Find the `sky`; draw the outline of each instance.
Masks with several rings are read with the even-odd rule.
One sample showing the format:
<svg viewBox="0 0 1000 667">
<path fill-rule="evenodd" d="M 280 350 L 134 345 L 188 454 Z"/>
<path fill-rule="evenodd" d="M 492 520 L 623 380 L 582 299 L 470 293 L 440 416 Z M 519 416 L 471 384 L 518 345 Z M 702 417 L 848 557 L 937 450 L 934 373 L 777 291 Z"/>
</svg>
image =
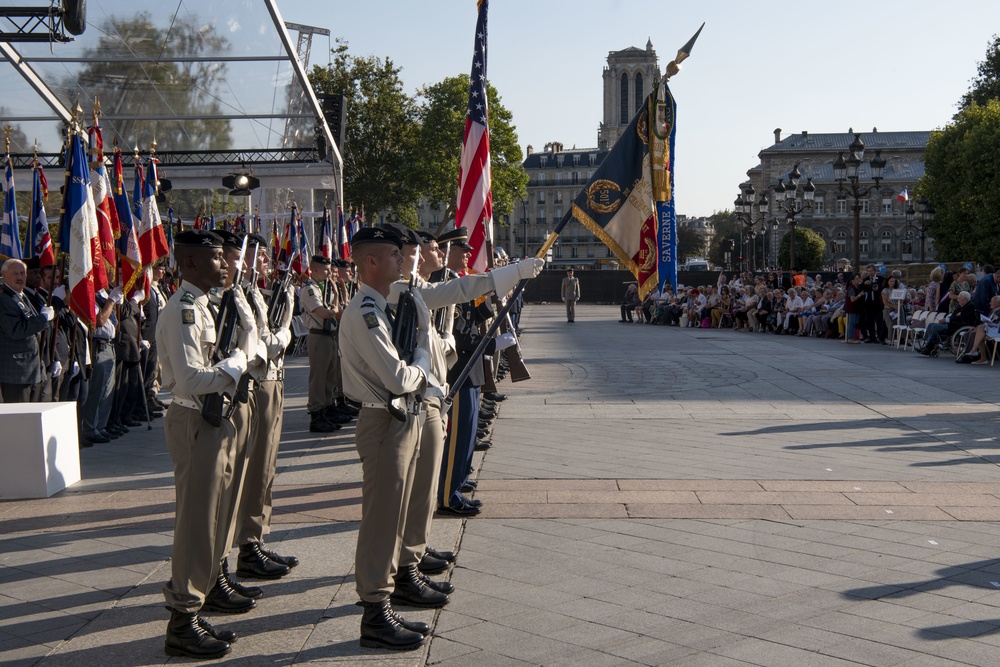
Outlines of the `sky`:
<svg viewBox="0 0 1000 667">
<path fill-rule="evenodd" d="M 940 129 L 950 121 L 995 32 L 1000 31 L 1000 3 L 995 0 L 958 0 L 948 3 L 921 0 L 841 1 L 836 3 L 711 0 L 684 2 L 669 0 L 491 0 L 489 11 L 488 77 L 513 117 L 522 149 L 531 144 L 537 151 L 553 140 L 581 148 L 596 146 L 598 124 L 602 119 L 603 69 L 609 52 L 652 42 L 662 70 L 703 22 L 707 23 L 688 60 L 669 84 L 678 106 L 675 166 L 675 190 L 678 213 L 696 217 L 731 208 L 747 171 L 758 163 L 757 152 L 773 144 L 773 131 L 823 133 L 855 130 L 908 131 Z M 408 92 L 471 69 L 476 0 L 383 0 L 353 1 L 277 0 L 285 20 L 330 29 L 332 36 L 346 39 L 353 55 L 389 57 L 400 68 Z M 328 62 L 326 38 L 314 39 L 311 65 Z"/>
</svg>

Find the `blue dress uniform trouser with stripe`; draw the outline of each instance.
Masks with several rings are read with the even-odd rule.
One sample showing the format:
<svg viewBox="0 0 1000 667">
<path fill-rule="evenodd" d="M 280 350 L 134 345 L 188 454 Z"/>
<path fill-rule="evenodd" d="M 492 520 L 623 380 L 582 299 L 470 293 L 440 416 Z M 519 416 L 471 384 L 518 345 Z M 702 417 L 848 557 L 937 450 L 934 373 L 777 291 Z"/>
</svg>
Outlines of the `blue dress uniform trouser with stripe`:
<svg viewBox="0 0 1000 667">
<path fill-rule="evenodd" d="M 462 503 L 460 490 L 463 484 L 468 480 L 471 469 L 478 423 L 480 403 L 480 387 L 466 381 L 456 395 L 450 411 L 439 488 L 439 502 L 441 506 L 459 507 Z"/>
</svg>

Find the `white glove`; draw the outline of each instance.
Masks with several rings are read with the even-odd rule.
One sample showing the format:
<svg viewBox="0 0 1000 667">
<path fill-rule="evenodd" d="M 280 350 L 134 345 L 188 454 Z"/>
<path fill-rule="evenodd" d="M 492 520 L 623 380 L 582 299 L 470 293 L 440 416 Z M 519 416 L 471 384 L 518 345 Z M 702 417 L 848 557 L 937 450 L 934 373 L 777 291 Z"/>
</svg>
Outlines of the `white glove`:
<svg viewBox="0 0 1000 667">
<path fill-rule="evenodd" d="M 232 378 L 235 383 L 238 383 L 241 377 L 246 370 L 247 366 L 247 357 L 241 349 L 236 349 L 230 357 L 216 364 L 214 368 L 221 370 Z"/>
<path fill-rule="evenodd" d="M 117 286 L 111 290 L 108 296 L 109 299 L 113 301 L 117 304 L 123 303 L 124 299 L 124 295 L 121 287 Z"/>
<path fill-rule="evenodd" d="M 283 318 L 279 323 L 279 327 L 282 329 L 289 329 L 292 321 L 295 302 L 295 290 L 294 285 L 289 284 L 287 291 L 287 306 L 285 309 Z"/>
<path fill-rule="evenodd" d="M 75 378 L 80 372 L 80 366 L 78 362 L 74 361 L 71 368 L 70 375 L 70 379 Z"/>
<path fill-rule="evenodd" d="M 430 356 L 427 350 L 422 347 L 418 347 L 414 352 L 414 357 L 411 365 L 416 367 L 422 370 L 425 376 L 425 377 L 430 375 Z"/>
<path fill-rule="evenodd" d="M 61 284 L 54 289 L 52 293 L 53 298 L 59 298 L 62 302 L 66 300 L 66 286 Z"/>
<path fill-rule="evenodd" d="M 517 339 L 513 333 L 508 332 L 500 335 L 496 338 L 496 347 L 497 351 L 501 351 L 513 346 L 517 343 Z"/>
<path fill-rule="evenodd" d="M 535 262 L 544 264 L 542 260 L 535 259 L 531 260 L 523 260 L 515 264 L 495 268 L 488 273 L 493 277 L 495 289 L 498 295 L 505 295 L 513 289 L 520 279 L 527 277 L 528 278 L 534 277 L 539 272 L 535 270 Z"/>
<path fill-rule="evenodd" d="M 141 304 L 144 298 L 144 292 L 140 290 L 135 291 L 130 300 L 137 305 Z"/>
<path fill-rule="evenodd" d="M 544 260 L 539 258 L 531 258 L 527 259 L 524 259 L 513 265 L 518 268 L 519 275 L 521 279 L 530 279 L 536 277 L 542 270 L 545 264 Z"/>
<path fill-rule="evenodd" d="M 60 361 L 56 360 L 52 366 L 51 373 L 51 377 L 57 377 L 61 375 L 63 367 Z"/>
<path fill-rule="evenodd" d="M 54 309 L 50 306 L 43 306 L 38 312 L 47 319 L 45 320 L 49 322 L 54 319 L 55 315 Z"/>
<path fill-rule="evenodd" d="M 243 291 L 240 287 L 233 288 L 234 294 L 234 302 L 239 318 L 241 328 L 248 330 L 257 328 L 256 319 Z"/>
<path fill-rule="evenodd" d="M 141 348 L 145 350 L 149 350 L 151 346 L 150 342 L 144 339 L 139 341 Z"/>
</svg>

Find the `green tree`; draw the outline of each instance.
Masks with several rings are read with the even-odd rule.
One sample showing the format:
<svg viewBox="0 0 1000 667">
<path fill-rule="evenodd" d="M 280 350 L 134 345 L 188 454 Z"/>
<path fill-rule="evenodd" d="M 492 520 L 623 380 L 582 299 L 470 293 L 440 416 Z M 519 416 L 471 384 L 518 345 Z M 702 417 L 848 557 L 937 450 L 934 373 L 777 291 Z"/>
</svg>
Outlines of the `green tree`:
<svg viewBox="0 0 1000 667">
<path fill-rule="evenodd" d="M 419 112 L 420 124 L 417 141 L 417 160 L 415 173 L 419 174 L 421 194 L 428 202 L 445 204 L 440 230 L 455 217 L 455 203 L 459 177 L 459 167 L 466 109 L 469 93 L 469 76 L 462 74 L 422 88 L 418 94 L 422 101 Z M 515 205 L 524 196 L 528 178 L 522 167 L 523 159 L 511 112 L 503 106 L 500 95 L 492 85 L 488 84 L 491 171 L 494 221 L 512 213 Z"/>
<path fill-rule="evenodd" d="M 1000 99 L 1000 36 L 994 35 L 987 49 L 985 59 L 978 63 L 977 74 L 971 81 L 970 90 L 962 96 L 959 105 L 960 112 L 968 108 L 974 103 L 984 105 L 990 100 Z"/>
<path fill-rule="evenodd" d="M 677 232 L 677 256 L 682 259 L 688 256 L 699 256 L 703 255 L 705 247 L 704 240 L 700 234 L 693 229 L 685 227 L 678 227 Z"/>
<path fill-rule="evenodd" d="M 412 225 L 416 220 L 416 205 L 420 195 L 419 178 L 413 166 L 417 163 L 416 142 L 418 131 L 418 111 L 415 101 L 404 92 L 399 68 L 389 59 L 375 56 L 359 57 L 350 55 L 346 41 L 338 38 L 332 65 L 313 67 L 310 77 L 316 94 L 343 94 L 347 97 L 345 137 L 343 146 L 345 202 L 350 206 L 366 208 L 371 219 L 375 213 L 386 213 L 390 218 Z"/>
<path fill-rule="evenodd" d="M 924 156 L 925 172 L 918 185 L 918 194 L 931 202 L 936 214 L 930 231 L 939 259 L 946 261 L 997 261 L 1000 257 L 1000 218 L 996 215 L 1000 208 L 1000 101 L 992 99 L 983 104 L 974 102 L 955 116 L 954 120 L 943 129 L 932 133 Z"/>
<path fill-rule="evenodd" d="M 712 214 L 709 219 L 712 223 L 714 231 L 714 236 L 709 246 L 707 259 L 714 265 L 724 267 L 737 264 L 738 258 L 738 250 L 740 242 L 740 224 L 737 220 L 735 214 L 728 210 Z M 731 241 L 733 250 L 729 250 Z"/>
<path fill-rule="evenodd" d="M 778 260 L 780 266 L 790 268 L 803 268 L 810 271 L 817 270 L 822 267 L 826 251 L 825 242 L 816 232 L 799 226 L 795 228 L 795 267 L 790 266 L 790 247 L 791 232 L 786 232 L 780 242 Z"/>
</svg>

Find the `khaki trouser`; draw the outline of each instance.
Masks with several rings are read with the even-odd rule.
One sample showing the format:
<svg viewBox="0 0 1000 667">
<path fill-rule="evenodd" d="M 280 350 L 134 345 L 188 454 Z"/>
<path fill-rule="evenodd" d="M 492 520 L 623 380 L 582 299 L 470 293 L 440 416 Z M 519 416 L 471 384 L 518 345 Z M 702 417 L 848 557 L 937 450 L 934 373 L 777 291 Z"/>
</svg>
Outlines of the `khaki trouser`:
<svg viewBox="0 0 1000 667">
<path fill-rule="evenodd" d="M 338 384 L 340 377 L 340 363 L 337 338 L 331 335 L 309 333 L 307 339 L 307 345 L 309 362 L 308 398 L 307 411 L 311 413 L 319 411 L 330 405 L 338 398 L 342 391 L 338 393 Z"/>
<path fill-rule="evenodd" d="M 258 424 L 256 412 L 256 391 L 250 391 L 248 403 L 238 403 L 237 407 L 232 416 L 232 420 L 237 432 L 237 439 L 234 458 L 234 465 L 233 490 L 227 510 L 228 527 L 227 554 L 230 546 L 237 546 L 234 540 L 241 521 L 237 511 L 242 506 L 242 496 L 244 492 L 247 470 L 248 459 L 253 455 L 258 429 Z"/>
<path fill-rule="evenodd" d="M 255 413 L 256 435 L 247 459 L 247 469 L 240 507 L 236 538 L 237 545 L 263 541 L 269 530 L 272 507 L 272 490 L 283 419 L 283 380 L 260 381 L 255 390 Z"/>
<path fill-rule="evenodd" d="M 167 447 L 174 464 L 176 515 L 171 566 L 171 579 L 162 590 L 169 608 L 190 614 L 200 609 L 218 574 L 221 560 L 228 551 L 229 508 L 233 489 L 234 458 L 236 445 L 236 427 L 227 420 L 218 427 L 211 427 L 196 409 L 172 405 L 163 420 Z"/>
<path fill-rule="evenodd" d="M 417 459 L 410 501 L 407 510 L 398 562 L 399 568 L 417 564 L 422 557 L 430 534 L 432 519 L 437 507 L 437 490 L 443 457 L 445 433 L 440 397 L 424 400 L 426 416 L 422 413 L 420 420 L 419 440 L 416 455 Z"/>
<path fill-rule="evenodd" d="M 411 414 L 401 423 L 382 408 L 362 408 L 356 424 L 356 445 L 362 465 L 362 516 L 359 528 L 355 568 L 356 589 L 362 601 L 375 602 L 386 599 L 393 589 L 393 578 L 398 568 L 398 557 L 416 466 L 416 448 L 418 436 L 418 419 Z"/>
<path fill-rule="evenodd" d="M 567 299 L 565 303 L 566 303 L 566 308 L 567 320 L 571 321 L 575 320 L 575 307 L 576 301 L 571 299 Z"/>
</svg>

